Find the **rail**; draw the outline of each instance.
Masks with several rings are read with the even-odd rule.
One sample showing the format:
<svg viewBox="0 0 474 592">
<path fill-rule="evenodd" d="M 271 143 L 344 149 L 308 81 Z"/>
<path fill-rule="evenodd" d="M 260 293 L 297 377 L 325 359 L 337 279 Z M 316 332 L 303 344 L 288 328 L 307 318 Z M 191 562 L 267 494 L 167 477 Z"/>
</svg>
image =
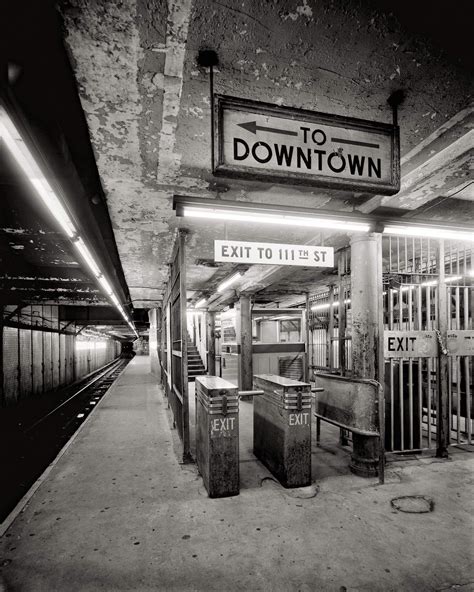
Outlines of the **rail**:
<svg viewBox="0 0 474 592">
<path fill-rule="evenodd" d="M 53 409 L 34 423 L 24 430 L 23 433 L 26 434 L 32 430 L 76 397 L 94 384 L 99 380 L 119 366 L 123 363 L 123 358 L 119 358 L 114 360 L 105 366 L 106 369 L 94 378 L 68 398 L 59 405 Z"/>
</svg>

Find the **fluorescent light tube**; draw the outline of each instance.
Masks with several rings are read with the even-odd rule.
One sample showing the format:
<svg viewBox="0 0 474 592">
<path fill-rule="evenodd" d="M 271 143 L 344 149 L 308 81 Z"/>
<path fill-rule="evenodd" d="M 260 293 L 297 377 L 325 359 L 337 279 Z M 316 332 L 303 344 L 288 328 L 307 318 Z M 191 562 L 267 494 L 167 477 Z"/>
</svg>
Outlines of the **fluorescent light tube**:
<svg viewBox="0 0 474 592">
<path fill-rule="evenodd" d="M 3 106 L 0 106 L 0 135 L 8 149 L 39 196 L 50 212 L 70 239 L 77 233 L 75 226 L 38 165 L 34 157 L 25 143 L 21 135 Z"/>
<path fill-rule="evenodd" d="M 114 293 L 113 290 L 108 281 L 103 275 L 100 275 L 97 279 L 110 298 L 113 293 Z"/>
<path fill-rule="evenodd" d="M 239 272 L 231 276 L 217 287 L 217 292 L 222 292 L 228 288 L 228 287 L 234 283 L 241 277 L 241 273 Z"/>
<path fill-rule="evenodd" d="M 428 287 L 437 286 L 439 282 L 436 278 L 431 280 L 428 280 L 419 284 L 404 285 L 399 288 L 392 288 L 391 291 L 395 293 L 400 290 L 404 292 L 415 289 L 417 286 L 424 287 Z M 458 281 L 464 278 L 461 276 L 451 276 L 445 278 L 445 283 L 450 283 Z"/>
<path fill-rule="evenodd" d="M 94 275 L 94 276 L 98 277 L 101 273 L 99 268 L 95 262 L 89 250 L 83 241 L 79 236 L 73 243 L 76 248 Z"/>
<path fill-rule="evenodd" d="M 327 303 L 322 303 L 311 307 L 311 311 L 325 310 L 329 308 L 331 304 Z M 337 300 L 333 302 L 332 306 L 335 307 L 339 306 L 339 301 Z M 351 299 L 345 299 L 343 304 L 347 304 L 351 303 Z"/>
<path fill-rule="evenodd" d="M 194 306 L 195 308 L 199 308 L 203 307 L 206 303 L 206 300 L 207 299 L 203 298 L 197 302 Z"/>
<path fill-rule="evenodd" d="M 288 226 L 298 226 L 305 227 L 322 228 L 345 231 L 369 232 L 371 227 L 368 223 L 347 221 L 341 220 L 282 214 L 263 213 L 254 211 L 240 212 L 232 210 L 204 208 L 185 206 L 183 208 L 183 216 L 210 219 L 233 221 L 250 222 L 264 224 L 272 224 Z"/>
<path fill-rule="evenodd" d="M 423 237 L 439 239 L 450 239 L 462 241 L 474 241 L 474 232 L 470 232 L 446 228 L 440 228 L 420 226 L 392 226 L 388 225 L 384 227 L 383 233 L 388 234 L 404 236 Z"/>
</svg>

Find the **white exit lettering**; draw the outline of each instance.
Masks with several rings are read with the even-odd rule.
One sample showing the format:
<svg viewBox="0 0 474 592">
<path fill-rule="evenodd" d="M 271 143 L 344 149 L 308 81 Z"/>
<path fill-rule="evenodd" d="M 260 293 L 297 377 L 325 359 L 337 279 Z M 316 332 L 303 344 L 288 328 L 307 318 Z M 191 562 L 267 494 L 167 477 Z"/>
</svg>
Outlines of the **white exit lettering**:
<svg viewBox="0 0 474 592">
<path fill-rule="evenodd" d="M 309 421 L 308 422 L 309 414 L 310 413 L 293 413 L 289 415 L 289 424 L 290 426 L 301 425 L 308 425 Z"/>
<path fill-rule="evenodd" d="M 234 425 L 235 417 L 227 417 L 225 418 L 215 418 L 211 420 L 211 433 L 218 432 L 220 433 L 224 431 L 231 431 L 234 429 Z"/>
</svg>

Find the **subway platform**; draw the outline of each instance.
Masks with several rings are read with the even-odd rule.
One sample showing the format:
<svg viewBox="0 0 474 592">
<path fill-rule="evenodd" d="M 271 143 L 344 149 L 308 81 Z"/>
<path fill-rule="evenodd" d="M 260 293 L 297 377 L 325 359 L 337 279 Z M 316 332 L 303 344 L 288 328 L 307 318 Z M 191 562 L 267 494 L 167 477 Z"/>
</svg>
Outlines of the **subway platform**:
<svg viewBox="0 0 474 592">
<path fill-rule="evenodd" d="M 474 590 L 473 547 L 473 457 L 469 449 L 457 448 L 447 462 L 423 457 L 388 465 L 385 485 L 379 486 L 377 479 L 363 479 L 349 474 L 347 453 L 322 439 L 322 448 L 313 450 L 313 486 L 286 491 L 251 454 L 250 402 L 241 404 L 241 495 L 223 499 L 209 499 L 195 465 L 179 465 L 179 440 L 171 427 L 166 400 L 150 371 L 148 357 L 135 357 L 42 480 L 24 508 L 16 514 L 1 539 L 0 591 L 157 591 L 222 591 L 245 590 L 278 591 L 409 591 Z M 416 514 L 397 511 L 390 502 L 396 497 L 409 495 L 427 496 L 435 502 L 431 512 Z"/>
</svg>

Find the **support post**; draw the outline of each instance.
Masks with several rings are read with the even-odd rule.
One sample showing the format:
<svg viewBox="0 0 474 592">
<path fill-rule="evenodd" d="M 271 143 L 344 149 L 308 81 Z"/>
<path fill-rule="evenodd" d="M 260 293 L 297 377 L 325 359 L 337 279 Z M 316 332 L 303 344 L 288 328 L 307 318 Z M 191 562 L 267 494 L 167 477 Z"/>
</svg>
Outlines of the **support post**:
<svg viewBox="0 0 474 592">
<path fill-rule="evenodd" d="M 4 307 L 2 304 L 0 307 L 0 405 L 2 406 L 6 405 L 6 402 L 4 390 L 4 361 L 3 342 L 4 322 L 3 324 Z"/>
<path fill-rule="evenodd" d="M 339 364 L 339 369 L 342 376 L 346 376 L 346 370 L 347 366 L 346 361 L 346 348 L 345 344 L 346 324 L 345 290 L 345 275 L 346 271 L 345 267 L 346 251 L 341 251 L 339 255 L 338 262 L 339 290 L 338 324 L 338 342 Z"/>
<path fill-rule="evenodd" d="M 436 414 L 437 420 L 437 445 L 436 456 L 442 458 L 447 458 L 450 432 L 449 419 L 449 399 L 448 364 L 449 361 L 445 344 L 447 343 L 448 320 L 447 295 L 447 290 L 445 278 L 445 250 L 444 239 L 439 239 L 438 258 L 438 274 L 439 278 L 438 299 L 438 327 L 440 339 L 438 361 L 438 379 L 437 402 Z"/>
<path fill-rule="evenodd" d="M 240 380 L 239 387 L 240 390 L 252 390 L 253 386 L 253 374 L 252 351 L 252 331 L 251 318 L 250 297 L 246 295 L 240 295 L 239 315 L 240 331 L 240 361 L 239 376 Z"/>
<path fill-rule="evenodd" d="M 215 332 L 215 312 L 208 311 L 206 315 L 206 325 L 207 333 L 206 331 L 207 354 L 207 374 L 211 376 L 216 376 L 216 367 Z"/>
<path fill-rule="evenodd" d="M 352 320 L 352 366 L 354 378 L 363 378 L 374 379 L 383 385 L 383 362 L 380 358 L 383 353 L 382 347 L 383 329 L 380 312 L 382 306 L 381 237 L 380 233 L 372 233 L 368 235 L 354 235 L 351 241 L 351 298 Z M 355 474 L 366 477 L 377 476 L 379 470 L 380 448 L 378 438 L 353 434 L 353 449 L 350 467 Z M 385 419 L 380 415 L 380 425 Z"/>
<path fill-rule="evenodd" d="M 310 366 L 312 365 L 311 346 L 311 337 L 309 324 L 310 322 L 310 304 L 309 295 L 310 294 L 306 293 L 305 304 L 305 314 L 301 316 L 304 323 L 304 329 L 302 326 L 302 331 L 304 331 L 305 349 L 305 356 L 304 379 L 305 382 L 309 382 L 311 375 L 311 370 Z"/>
<path fill-rule="evenodd" d="M 180 309 L 178 313 L 181 317 L 180 322 L 181 358 L 181 381 L 182 389 L 181 393 L 182 399 L 183 453 L 183 463 L 193 462 L 190 450 L 190 432 L 189 411 L 188 388 L 188 371 L 187 322 L 186 287 L 186 264 L 185 253 L 186 233 L 181 228 L 178 235 L 179 247 L 178 261 L 179 269 L 179 287 Z"/>
<path fill-rule="evenodd" d="M 158 367 L 157 368 L 157 377 L 160 384 L 163 384 L 162 377 L 162 373 L 161 369 L 163 352 L 162 343 L 162 331 L 163 311 L 161 307 L 156 308 L 156 331 Z"/>
<path fill-rule="evenodd" d="M 328 322 L 326 342 L 327 350 L 327 366 L 329 367 L 329 371 L 332 372 L 334 368 L 333 344 L 334 336 L 334 285 L 331 284 L 329 287 L 329 297 L 328 301 L 329 305 L 328 314 Z"/>
</svg>

